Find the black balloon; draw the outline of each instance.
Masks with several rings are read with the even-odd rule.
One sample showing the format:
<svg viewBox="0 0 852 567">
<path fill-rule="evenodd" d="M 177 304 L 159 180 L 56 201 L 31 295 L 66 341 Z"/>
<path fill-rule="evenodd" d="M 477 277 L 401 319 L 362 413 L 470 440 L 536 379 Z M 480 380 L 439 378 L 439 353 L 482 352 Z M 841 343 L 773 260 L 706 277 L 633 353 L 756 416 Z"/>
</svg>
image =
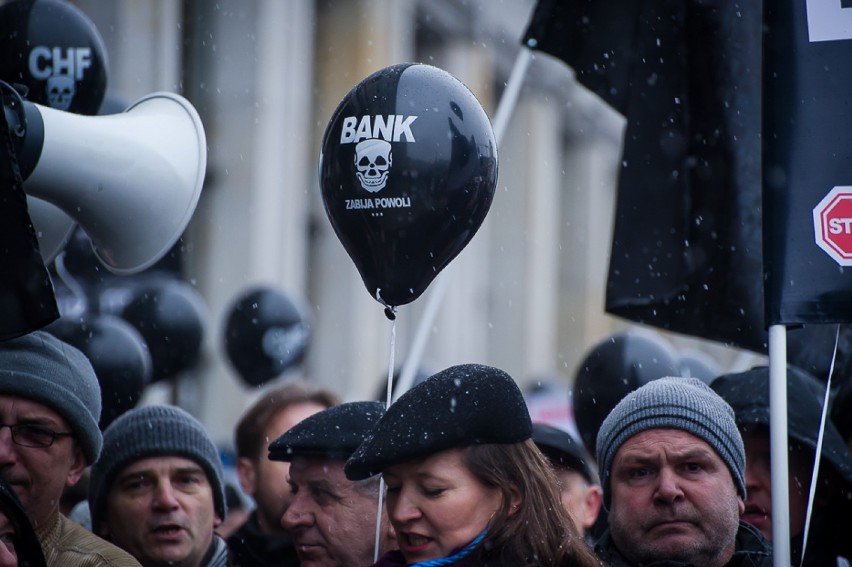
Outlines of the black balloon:
<svg viewBox="0 0 852 567">
<path fill-rule="evenodd" d="M 224 340 L 227 357 L 243 381 L 250 386 L 258 386 L 280 375 L 303 360 L 310 338 L 310 329 L 305 315 L 286 294 L 272 288 L 262 287 L 247 291 L 239 296 L 232 306 L 226 319 Z"/>
<path fill-rule="evenodd" d="M 144 284 L 133 292 L 133 296 L 120 312 L 122 318 L 129 322 L 143 337 L 150 353 L 152 361 L 152 381 L 157 381 L 174 378 L 179 373 L 195 366 L 200 359 L 202 342 L 204 334 L 205 305 L 197 291 L 188 284 L 179 280 L 165 279 L 160 281 Z"/>
<path fill-rule="evenodd" d="M 93 115 L 97 114 L 105 94 L 107 81 L 107 58 L 103 40 L 92 22 L 79 8 L 64 0 L 8 0 L 0 4 L 0 80 L 24 85 L 28 88 L 27 99 L 38 104 L 78 114 Z"/>
<path fill-rule="evenodd" d="M 418 64 L 398 64 L 372 74 L 350 91 L 335 111 L 324 134 L 320 163 L 320 180 L 324 207 L 338 238 L 354 262 L 370 295 L 385 306 L 395 307 L 416 300 L 438 274 L 471 240 L 486 216 L 493 199 L 497 176 L 497 147 L 488 117 L 473 94 L 459 81 L 439 68 Z"/>
<path fill-rule="evenodd" d="M 97 376 L 101 388 L 102 404 L 102 412 L 99 424 L 103 430 L 116 418 L 136 406 L 151 378 L 152 363 L 149 353 L 142 337 L 133 327 L 120 318 L 109 315 L 100 315 L 92 317 L 74 320 L 61 319 L 46 328 L 52 334 L 82 351 L 89 359 Z"/>
<path fill-rule="evenodd" d="M 609 413 L 622 398 L 632 391 L 653 380 L 666 376 L 680 376 L 674 349 L 667 344 L 649 333 L 629 331 L 612 335 L 592 348 L 577 368 L 573 389 L 573 407 L 576 424 L 585 447 L 591 455 L 596 455 L 596 437 L 601 424 Z"/>
</svg>

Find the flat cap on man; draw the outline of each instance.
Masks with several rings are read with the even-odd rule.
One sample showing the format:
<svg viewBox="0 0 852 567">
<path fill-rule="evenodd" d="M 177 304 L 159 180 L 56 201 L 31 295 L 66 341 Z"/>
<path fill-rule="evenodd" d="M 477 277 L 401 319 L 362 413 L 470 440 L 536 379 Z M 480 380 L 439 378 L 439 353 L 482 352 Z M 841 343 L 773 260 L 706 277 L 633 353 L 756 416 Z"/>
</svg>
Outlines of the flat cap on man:
<svg viewBox="0 0 852 567">
<path fill-rule="evenodd" d="M 348 459 L 372 429 L 384 412 L 384 404 L 376 401 L 359 401 L 337 405 L 309 416 L 294 426 L 269 445 L 269 459 L 276 461 L 290 461 L 295 457 L 319 457 L 331 459 Z"/>
</svg>

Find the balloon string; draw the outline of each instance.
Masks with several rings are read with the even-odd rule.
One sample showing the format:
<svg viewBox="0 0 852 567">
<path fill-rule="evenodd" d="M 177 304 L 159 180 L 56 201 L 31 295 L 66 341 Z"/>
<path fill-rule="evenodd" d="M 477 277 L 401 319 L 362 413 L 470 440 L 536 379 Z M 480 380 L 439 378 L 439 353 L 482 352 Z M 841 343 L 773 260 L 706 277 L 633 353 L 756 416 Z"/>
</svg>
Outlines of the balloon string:
<svg viewBox="0 0 852 567">
<path fill-rule="evenodd" d="M 835 343 L 826 384 L 822 411 L 815 452 L 813 469 L 805 518 L 806 518 L 803 535 L 802 549 L 799 566 L 803 566 L 806 551 L 816 489 L 819 472 L 826 420 L 830 397 L 831 385 L 831 381 L 834 370 L 839 343 L 840 326 L 838 323 L 836 331 Z"/>
<path fill-rule="evenodd" d="M 386 401 L 386 409 L 390 407 L 392 398 L 394 369 L 395 361 L 396 323 L 395 317 L 391 319 L 391 327 L 390 348 L 388 370 Z M 380 476 L 379 489 L 375 537 L 374 552 L 374 563 L 378 561 L 380 548 L 380 539 L 382 518 L 383 498 L 385 486 L 383 476 Z"/>
</svg>

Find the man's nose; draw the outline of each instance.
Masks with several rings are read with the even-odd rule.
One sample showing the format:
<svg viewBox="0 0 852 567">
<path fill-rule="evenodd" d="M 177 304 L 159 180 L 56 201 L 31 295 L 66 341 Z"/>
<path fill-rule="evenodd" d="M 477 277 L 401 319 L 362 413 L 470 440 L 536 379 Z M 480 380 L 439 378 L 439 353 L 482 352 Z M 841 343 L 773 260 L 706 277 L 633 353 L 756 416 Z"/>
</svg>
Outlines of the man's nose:
<svg viewBox="0 0 852 567">
<path fill-rule="evenodd" d="M 298 527 L 309 526 L 314 523 L 314 515 L 304 501 L 304 498 L 297 494 L 292 496 L 291 501 L 281 518 L 280 524 L 287 530 L 293 530 Z"/>
<path fill-rule="evenodd" d="M 683 497 L 683 493 L 680 485 L 679 478 L 675 471 L 668 467 L 662 467 L 659 472 L 656 492 L 655 497 L 667 503 L 672 503 Z"/>
</svg>

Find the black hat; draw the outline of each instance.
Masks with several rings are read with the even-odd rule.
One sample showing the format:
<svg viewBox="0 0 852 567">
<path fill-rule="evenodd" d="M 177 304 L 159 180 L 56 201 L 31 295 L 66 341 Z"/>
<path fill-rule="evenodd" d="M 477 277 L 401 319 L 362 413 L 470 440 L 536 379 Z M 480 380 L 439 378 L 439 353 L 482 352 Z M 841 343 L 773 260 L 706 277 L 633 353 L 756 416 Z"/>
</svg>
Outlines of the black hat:
<svg viewBox="0 0 852 567">
<path fill-rule="evenodd" d="M 345 465 L 346 476 L 351 480 L 360 480 L 379 473 L 388 466 L 452 448 L 480 444 L 493 444 L 518 443 L 530 438 L 532 433 L 532 424 L 522 393 L 512 378 L 502 370 L 484 365 L 466 364 L 448 368 L 432 376 L 408 390 L 390 407 L 369 436 L 358 448 Z"/>
<path fill-rule="evenodd" d="M 321 457 L 331 459 L 348 459 L 372 429 L 384 412 L 384 404 L 376 401 L 360 401 L 341 404 L 316 413 L 299 422 L 269 445 L 269 459 L 277 461 L 290 461 L 295 457 Z"/>
<path fill-rule="evenodd" d="M 585 450 L 567 431 L 542 423 L 533 423 L 532 438 L 539 449 L 555 467 L 569 468 L 579 473 L 590 483 L 595 483 L 593 473 L 589 463 L 590 459 Z"/>
<path fill-rule="evenodd" d="M 769 368 L 761 365 L 744 372 L 724 375 L 717 378 L 711 383 L 711 387 L 733 407 L 737 426 L 759 425 L 770 427 Z M 822 398 L 825 388 L 816 378 L 793 366 L 787 366 L 787 377 L 788 438 L 795 440 L 815 451 L 822 412 Z M 843 440 L 835 427 L 830 421 L 826 421 L 822 450 L 822 456 L 840 475 L 847 483 L 852 483 L 852 459 Z"/>
</svg>

